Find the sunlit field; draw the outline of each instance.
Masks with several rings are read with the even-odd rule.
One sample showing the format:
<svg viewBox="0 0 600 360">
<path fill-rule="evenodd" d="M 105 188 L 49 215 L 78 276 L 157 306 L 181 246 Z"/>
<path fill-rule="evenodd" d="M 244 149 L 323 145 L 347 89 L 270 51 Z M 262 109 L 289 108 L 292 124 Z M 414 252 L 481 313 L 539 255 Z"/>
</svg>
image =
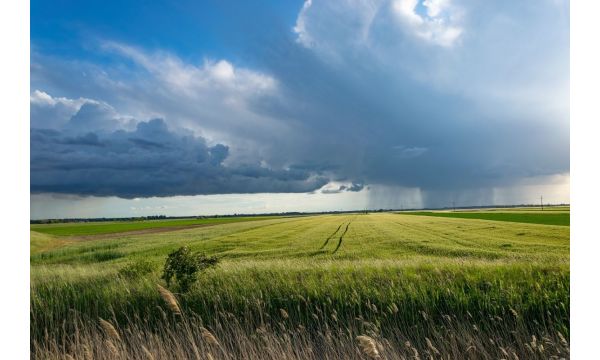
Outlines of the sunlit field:
<svg viewBox="0 0 600 360">
<path fill-rule="evenodd" d="M 31 346 L 33 358 L 197 359 L 281 358 L 302 359 L 345 358 L 425 359 L 502 358 L 509 359 L 569 357 L 569 208 L 562 208 L 558 213 L 562 220 L 547 220 L 551 211 L 482 211 L 479 218 L 446 211 L 446 215 L 390 213 L 352 214 L 278 218 L 266 218 L 175 228 L 170 231 L 138 233 L 96 231 L 65 230 L 58 225 L 32 225 L 31 231 Z M 182 246 L 221 259 L 218 265 L 201 273 L 189 291 L 167 286 L 160 274 L 167 255 Z M 487 220 L 489 212 L 502 218 Z"/>
<path fill-rule="evenodd" d="M 431 211 L 409 212 L 403 212 L 403 214 L 457 218 L 472 219 L 478 219 L 500 221 L 554 225 L 570 226 L 570 213 L 568 208 L 564 207 L 548 207 L 544 210 L 537 208 L 517 208 L 508 210 L 504 209 L 500 210 L 488 209 L 484 211 L 475 210 L 445 211 Z"/>
</svg>

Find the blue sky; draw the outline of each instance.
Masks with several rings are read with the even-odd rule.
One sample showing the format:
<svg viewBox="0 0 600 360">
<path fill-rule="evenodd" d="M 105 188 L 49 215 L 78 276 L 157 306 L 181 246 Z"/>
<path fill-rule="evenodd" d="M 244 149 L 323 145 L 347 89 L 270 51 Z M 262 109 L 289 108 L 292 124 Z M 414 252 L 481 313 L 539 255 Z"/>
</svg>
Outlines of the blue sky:
<svg viewBox="0 0 600 360">
<path fill-rule="evenodd" d="M 33 48 L 46 53 L 68 57 L 109 61 L 111 59 L 99 59 L 93 50 L 93 43 L 105 39 L 117 40 L 149 49 L 157 49 L 170 51 L 185 59 L 196 60 L 207 56 L 218 58 L 224 57 L 243 61 L 244 44 L 253 36 L 251 32 L 260 33 L 278 27 L 282 30 L 294 22 L 298 12 L 302 5 L 302 1 L 264 1 L 253 3 L 241 1 L 101 1 L 94 0 L 85 2 L 60 0 L 51 2 L 43 1 L 33 1 L 31 5 L 31 37 Z M 261 22 L 260 28 L 254 25 Z"/>
<path fill-rule="evenodd" d="M 117 2 L 31 1 L 31 217 L 111 216 L 325 210 L 394 207 L 534 203 L 542 194 L 551 202 L 569 202 L 569 2 L 557 0 L 486 2 L 463 0 L 336 1 L 211 2 L 185 1 Z"/>
</svg>

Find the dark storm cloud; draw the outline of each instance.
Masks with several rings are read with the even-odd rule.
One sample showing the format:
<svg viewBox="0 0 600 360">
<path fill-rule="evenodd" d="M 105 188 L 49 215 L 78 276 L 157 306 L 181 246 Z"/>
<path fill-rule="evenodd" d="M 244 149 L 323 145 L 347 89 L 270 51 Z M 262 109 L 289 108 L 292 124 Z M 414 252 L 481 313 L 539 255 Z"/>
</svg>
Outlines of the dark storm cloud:
<svg viewBox="0 0 600 360">
<path fill-rule="evenodd" d="M 352 183 L 351 185 L 345 188 L 346 191 L 357 192 L 362 191 L 364 187 L 364 184 L 358 183 Z"/>
<path fill-rule="evenodd" d="M 339 6 L 326 2 L 313 2 L 304 15 L 301 34 L 296 39 L 273 35 L 262 57 L 257 56 L 280 82 L 285 96 L 253 103 L 255 109 L 269 116 L 298 119 L 307 141 L 288 144 L 289 153 L 281 150 L 272 156 L 283 161 L 293 155 L 300 163 L 316 159 L 332 164 L 339 179 L 361 180 L 369 184 L 412 187 L 436 194 L 460 192 L 512 185 L 517 179 L 569 172 L 568 91 L 568 30 L 568 23 L 564 22 L 563 7 L 552 4 L 521 5 L 517 7 L 470 5 L 481 10 L 477 19 L 464 20 L 465 35 L 449 47 L 411 36 L 410 30 L 395 31 L 393 14 L 389 12 L 386 1 L 377 10 L 362 17 L 352 5 Z M 511 40 L 486 43 L 485 38 Z M 303 33 L 309 40 L 298 46 Z M 427 201 L 432 205 L 434 196 L 428 196 Z M 539 53 L 532 52 L 528 46 L 537 48 Z M 513 28 L 518 23 L 520 34 Z"/>
<path fill-rule="evenodd" d="M 178 134 L 169 130 L 163 120 L 155 119 L 147 122 L 140 122 L 133 131 L 118 130 L 90 132 L 78 135 L 75 129 L 55 130 L 31 129 L 31 193 L 53 192 L 82 195 L 117 196 L 125 198 L 180 195 L 230 193 L 284 192 L 308 192 L 327 184 L 327 179 L 302 170 L 274 170 L 257 165 L 227 166 L 223 164 L 228 155 L 228 147 L 222 144 L 208 146 L 203 138 Z"/>
<path fill-rule="evenodd" d="M 363 190 L 364 188 L 364 184 L 358 183 L 352 183 L 349 185 L 340 185 L 339 187 L 335 188 L 325 188 L 321 190 L 321 193 L 326 194 L 338 194 L 344 192 L 359 192 Z"/>
</svg>

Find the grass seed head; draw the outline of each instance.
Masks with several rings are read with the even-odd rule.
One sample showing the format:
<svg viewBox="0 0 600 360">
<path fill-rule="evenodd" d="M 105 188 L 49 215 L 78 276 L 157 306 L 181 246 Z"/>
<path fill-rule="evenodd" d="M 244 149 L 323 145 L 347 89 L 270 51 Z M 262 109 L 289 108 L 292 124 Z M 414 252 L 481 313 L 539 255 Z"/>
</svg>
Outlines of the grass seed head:
<svg viewBox="0 0 600 360">
<path fill-rule="evenodd" d="M 207 329 L 203 327 L 200 327 L 202 337 L 208 344 L 216 346 L 219 346 L 219 343 L 216 337 Z"/>
<path fill-rule="evenodd" d="M 101 326 L 107 335 L 111 338 L 116 340 L 121 341 L 121 338 L 118 332 L 114 326 L 109 322 L 101 318 L 99 318 L 99 322 Z"/>
<path fill-rule="evenodd" d="M 119 352 L 117 348 L 114 344 L 110 339 L 106 339 L 104 343 L 106 348 L 108 349 L 110 353 L 116 356 Z"/>
<path fill-rule="evenodd" d="M 160 294 L 163 299 L 167 304 L 169 308 L 173 313 L 177 315 L 181 315 L 182 313 L 175 296 L 168 290 L 160 285 L 157 285 L 158 290 Z"/>
<path fill-rule="evenodd" d="M 361 335 L 356 338 L 357 339 L 364 354 L 373 359 L 379 359 L 380 357 L 379 352 L 377 348 L 377 345 L 374 339 L 368 336 L 364 335 Z"/>
<path fill-rule="evenodd" d="M 558 336 L 560 340 L 563 345 L 564 346 L 568 348 L 569 346 L 568 342 L 564 336 L 563 336 L 561 332 L 557 332 Z"/>
<path fill-rule="evenodd" d="M 436 355 L 440 355 L 440 353 L 438 349 L 434 346 L 429 338 L 426 338 L 426 342 L 429 349 L 433 351 Z"/>
<path fill-rule="evenodd" d="M 287 319 L 289 318 L 289 315 L 286 310 L 282 309 L 280 309 L 280 313 L 282 317 L 282 318 Z"/>
</svg>

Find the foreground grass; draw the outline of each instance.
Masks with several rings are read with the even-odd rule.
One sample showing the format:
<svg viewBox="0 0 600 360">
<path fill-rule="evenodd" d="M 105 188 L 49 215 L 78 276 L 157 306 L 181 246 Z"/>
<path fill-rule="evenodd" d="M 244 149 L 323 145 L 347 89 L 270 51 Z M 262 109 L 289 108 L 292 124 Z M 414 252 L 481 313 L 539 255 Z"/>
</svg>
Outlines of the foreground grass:
<svg viewBox="0 0 600 360">
<path fill-rule="evenodd" d="M 119 350 L 123 358 L 142 352 L 141 345 L 151 349 L 156 358 L 192 358 L 194 345 L 202 350 L 202 359 L 208 353 L 217 358 L 323 358 L 322 350 L 333 358 L 361 358 L 355 336 L 368 335 L 385 345 L 382 351 L 389 359 L 412 354 L 415 349 L 425 357 L 428 353 L 438 359 L 426 340 L 442 354 L 456 358 L 500 358 L 505 350 L 521 359 L 559 355 L 566 356 L 568 349 L 560 339 L 568 337 L 568 271 L 559 268 L 516 265 L 503 269 L 486 266 L 467 266 L 453 265 L 413 267 L 382 261 L 356 268 L 355 264 L 321 264 L 315 269 L 293 262 L 258 264 L 230 264 L 206 274 L 188 294 L 176 294 L 185 317 L 191 319 L 184 327 L 180 318 L 169 313 L 169 308 L 156 290 L 157 275 L 134 280 L 118 279 L 108 271 L 100 277 L 87 273 L 52 275 L 32 293 L 32 336 L 42 348 L 37 349 L 41 359 L 52 353 L 82 354 L 86 343 L 98 356 L 112 352 L 105 342 L 106 336 L 98 327 L 98 318 L 110 319 L 121 331 L 126 341 Z M 200 326 L 210 329 L 224 345 L 215 347 L 200 337 Z M 78 330 L 88 334 L 74 342 L 65 340 L 64 333 L 77 334 Z M 533 337 L 542 342 L 546 352 L 530 348 Z M 182 351 L 180 356 L 172 356 L 175 351 Z M 43 350 L 50 345 L 58 348 Z M 63 276 L 71 279 L 64 283 Z"/>
<path fill-rule="evenodd" d="M 144 348 L 155 358 L 256 358 L 363 358 L 367 356 L 356 337 L 363 334 L 372 339 L 380 356 L 391 359 L 415 357 L 415 352 L 424 358 L 531 358 L 568 357 L 569 315 L 569 227 L 462 219 L 453 219 L 386 214 L 290 218 L 230 224 L 173 232 L 76 243 L 31 256 L 31 333 L 33 358 L 86 357 L 86 351 L 94 358 L 147 358 Z M 221 258 L 221 265 L 204 273 L 189 292 L 181 294 L 172 289 L 185 316 L 174 316 L 156 289 L 165 255 L 183 244 Z M 140 261 L 150 261 L 155 270 L 132 278 L 120 275 L 119 269 Z M 99 326 L 99 318 L 108 319 L 121 335 L 118 341 Z M 202 335 L 201 326 L 213 333 L 219 345 Z"/>
<path fill-rule="evenodd" d="M 473 219 L 527 223 L 550 225 L 570 226 L 570 213 L 567 211 L 543 211 L 535 212 L 531 211 L 527 212 L 524 211 L 520 212 L 515 211 L 511 212 L 502 212 L 462 211 L 455 212 L 441 211 L 436 212 L 403 212 L 402 215 L 409 215 L 428 216 L 454 218 Z"/>
</svg>

